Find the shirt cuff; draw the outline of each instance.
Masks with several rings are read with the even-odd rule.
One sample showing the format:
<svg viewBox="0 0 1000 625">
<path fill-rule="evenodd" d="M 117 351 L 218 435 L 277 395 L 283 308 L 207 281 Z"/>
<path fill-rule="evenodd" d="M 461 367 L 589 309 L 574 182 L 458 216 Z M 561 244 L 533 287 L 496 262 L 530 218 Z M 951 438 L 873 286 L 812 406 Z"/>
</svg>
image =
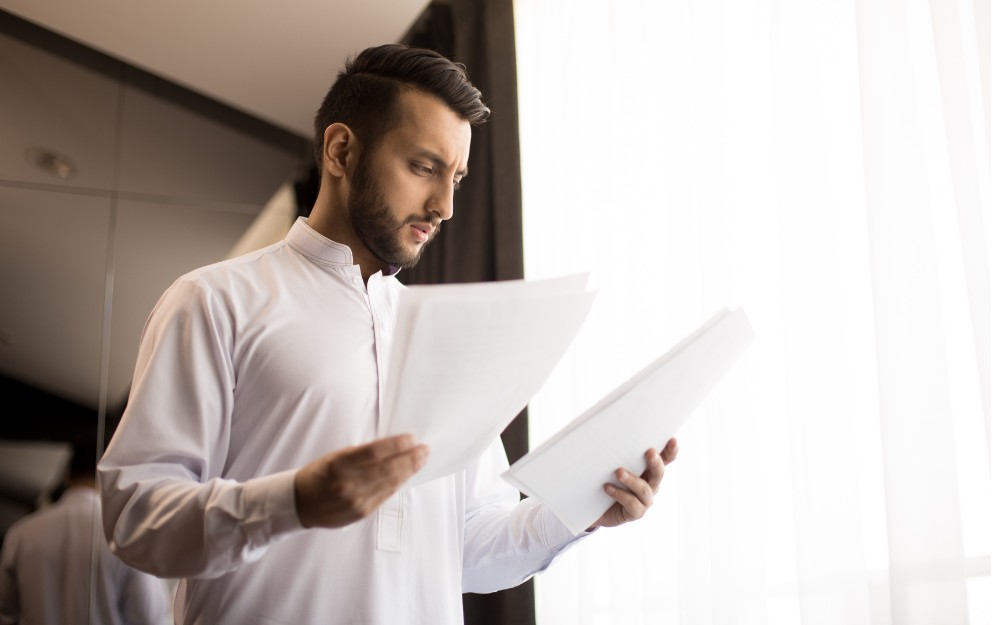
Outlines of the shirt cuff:
<svg viewBox="0 0 1000 625">
<path fill-rule="evenodd" d="M 304 529 L 297 515 L 294 494 L 294 478 L 296 470 L 292 469 L 270 475 L 252 479 L 245 482 L 243 486 L 243 499 L 245 525 L 252 544 L 256 546 L 262 546 L 272 542 L 277 538 Z"/>
<path fill-rule="evenodd" d="M 543 505 L 541 505 L 543 517 L 543 530 L 546 542 L 549 546 L 561 549 L 584 537 L 592 535 L 593 531 L 590 532 L 584 531 L 578 534 L 573 533 L 550 509 Z"/>
</svg>

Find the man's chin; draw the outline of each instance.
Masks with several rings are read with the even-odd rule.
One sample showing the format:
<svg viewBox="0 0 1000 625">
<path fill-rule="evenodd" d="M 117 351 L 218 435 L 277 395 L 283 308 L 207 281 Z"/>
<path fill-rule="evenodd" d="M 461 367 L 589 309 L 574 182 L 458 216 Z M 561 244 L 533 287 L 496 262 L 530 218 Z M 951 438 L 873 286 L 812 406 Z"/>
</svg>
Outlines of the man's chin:
<svg viewBox="0 0 1000 625">
<path fill-rule="evenodd" d="M 416 253 L 405 259 L 401 259 L 402 262 L 392 263 L 391 264 L 401 269 L 410 269 L 414 267 L 418 264 L 423 252 L 423 246 Z"/>
<path fill-rule="evenodd" d="M 412 243 L 408 242 L 400 245 L 393 256 L 399 261 L 391 264 L 402 269 L 409 269 L 417 265 L 429 243 L 433 240 L 433 236 L 424 242 Z"/>
<path fill-rule="evenodd" d="M 388 266 L 398 269 L 410 269 L 417 265 L 421 257 L 426 244 L 422 244 L 409 253 L 404 253 L 403 250 L 398 250 L 393 254 L 380 255 L 379 258 Z"/>
</svg>

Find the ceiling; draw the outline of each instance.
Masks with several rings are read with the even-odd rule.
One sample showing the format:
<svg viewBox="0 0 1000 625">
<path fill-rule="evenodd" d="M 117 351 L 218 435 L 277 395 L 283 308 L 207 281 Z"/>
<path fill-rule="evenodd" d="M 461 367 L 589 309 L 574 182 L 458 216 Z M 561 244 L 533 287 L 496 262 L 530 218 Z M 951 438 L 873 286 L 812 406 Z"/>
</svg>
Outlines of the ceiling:
<svg viewBox="0 0 1000 625">
<path fill-rule="evenodd" d="M 0 8 L 104 53 L 300 135 L 311 136 L 312 115 L 346 57 L 370 45 L 399 41 L 428 4 L 428 0 L 296 0 L 292 3 L 237 0 L 175 0 L 171 2 L 136 2 L 132 0 L 90 0 L 81 3 L 62 0 L 0 0 Z"/>
<path fill-rule="evenodd" d="M 0 373 L 91 410 L 116 403 L 127 391 L 141 327 L 158 294 L 180 273 L 252 246 L 262 224 L 293 205 L 287 174 L 303 160 L 269 144 L 165 103 L 142 89 L 116 89 L 107 77 L 71 69 L 72 62 L 35 52 L 31 46 L 10 39 L 0 53 L 5 88 L 0 90 L 0 248 Z M 402 40 L 428 5 L 428 0 L 298 0 L 294 3 L 235 0 L 178 0 L 168 3 L 141 3 L 130 0 L 94 0 L 84 3 L 61 0 L 0 0 L 1 10 L 276 129 L 308 143 L 313 113 L 346 58 L 369 45 Z M 23 156 L 26 145 L 61 142 L 83 165 L 74 181 L 58 181 L 30 169 Z M 114 102 L 127 105 L 131 115 L 123 121 L 99 112 Z M 29 415 L 21 406 L 14 412 L 8 399 L 7 416 Z M 126 135 L 116 146 L 108 137 Z"/>
</svg>

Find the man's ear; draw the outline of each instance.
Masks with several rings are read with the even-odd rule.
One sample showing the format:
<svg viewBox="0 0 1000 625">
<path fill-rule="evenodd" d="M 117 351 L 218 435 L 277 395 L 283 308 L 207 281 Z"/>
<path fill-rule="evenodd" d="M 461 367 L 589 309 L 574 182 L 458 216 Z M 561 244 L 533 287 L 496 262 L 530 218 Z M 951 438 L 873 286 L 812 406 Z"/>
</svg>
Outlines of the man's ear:
<svg viewBox="0 0 1000 625">
<path fill-rule="evenodd" d="M 323 165 L 326 172 L 335 177 L 341 177 L 345 175 L 348 169 L 349 161 L 353 159 L 358 143 L 356 137 L 347 125 L 338 122 L 328 126 L 324 132 Z"/>
</svg>

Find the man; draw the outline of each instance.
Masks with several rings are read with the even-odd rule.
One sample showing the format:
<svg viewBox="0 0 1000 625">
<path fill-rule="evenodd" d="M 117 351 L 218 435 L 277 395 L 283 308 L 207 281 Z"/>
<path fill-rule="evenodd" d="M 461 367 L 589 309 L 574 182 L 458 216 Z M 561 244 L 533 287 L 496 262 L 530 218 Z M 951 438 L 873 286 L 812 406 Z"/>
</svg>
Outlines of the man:
<svg viewBox="0 0 1000 625">
<path fill-rule="evenodd" d="M 412 623 L 461 624 L 461 592 L 490 592 L 517 585 L 543 569 L 577 539 L 536 501 L 524 500 L 499 477 L 508 464 L 500 439 L 477 463 L 456 474 L 410 488 L 401 488 L 433 452 L 406 435 L 376 440 L 376 428 L 398 297 L 403 287 L 395 273 L 412 265 L 453 211 L 453 192 L 467 173 L 472 124 L 482 124 L 490 113 L 462 66 L 428 50 L 389 45 L 361 51 L 339 74 L 316 115 L 316 160 L 322 177 L 311 216 L 297 220 L 283 241 L 249 254 L 190 272 L 171 285 L 153 310 L 144 330 L 128 408 L 100 466 L 107 539 L 122 560 L 162 576 L 182 577 L 175 606 L 178 623 Z M 673 441 L 659 454 L 649 449 L 645 476 L 618 475 L 625 488 L 608 486 L 611 507 L 593 527 L 616 525 L 643 516 L 677 448 Z"/>
<path fill-rule="evenodd" d="M 106 625 L 161 625 L 168 617 L 170 589 L 166 581 L 128 567 L 112 554 L 103 538 L 100 527 L 101 507 L 95 484 L 95 449 L 90 445 L 77 449 L 71 461 L 65 482 L 66 488 L 56 502 L 16 521 L 5 534 L 0 561 L 0 625 L 18 624 L 61 625 L 91 623 Z"/>
</svg>

